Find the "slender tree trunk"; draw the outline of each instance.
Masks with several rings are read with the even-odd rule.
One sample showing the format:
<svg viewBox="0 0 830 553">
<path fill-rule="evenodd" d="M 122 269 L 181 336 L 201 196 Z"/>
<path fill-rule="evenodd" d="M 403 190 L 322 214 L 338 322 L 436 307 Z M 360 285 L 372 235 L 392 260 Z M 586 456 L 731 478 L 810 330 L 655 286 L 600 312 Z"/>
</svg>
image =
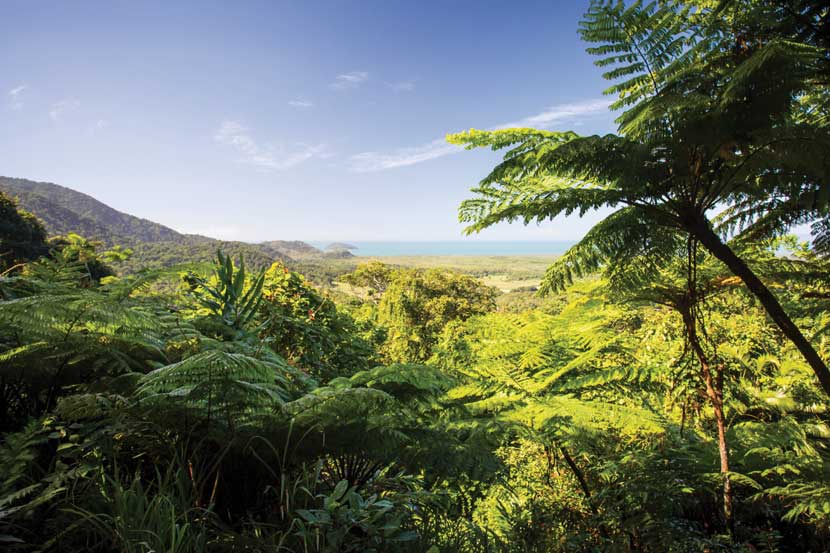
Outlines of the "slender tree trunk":
<svg viewBox="0 0 830 553">
<path fill-rule="evenodd" d="M 701 361 L 707 393 L 712 404 L 717 426 L 720 463 L 721 472 L 723 476 L 723 512 L 726 523 L 731 533 L 734 528 L 733 517 L 733 495 L 730 477 L 729 456 L 726 435 L 726 425 L 723 407 L 722 388 L 714 384 L 710 367 Z"/>
<path fill-rule="evenodd" d="M 728 529 L 731 535 L 734 528 L 733 517 L 733 495 L 729 473 L 729 455 L 726 434 L 726 424 L 723 406 L 723 387 L 721 378 L 713 378 L 711 367 L 699 340 L 693 315 L 688 310 L 684 310 L 683 317 L 691 347 L 699 361 L 704 379 L 707 395 L 712 405 L 715 417 L 718 434 L 718 444 L 721 472 L 723 476 L 723 514 Z"/>
<path fill-rule="evenodd" d="M 598 511 L 593 502 L 591 493 L 583 474 L 567 451 L 563 446 L 559 447 L 565 461 L 578 481 L 579 484 L 585 496 L 590 509 L 594 515 L 598 515 Z"/>
<path fill-rule="evenodd" d="M 575 477 L 576 477 L 585 497 L 590 510 L 594 516 L 599 516 L 599 511 L 594 503 L 591 493 L 584 475 L 567 451 L 564 446 L 560 445 L 559 448 L 566 463 Z M 600 523 L 599 527 L 599 531 L 603 538 L 608 539 L 609 536 L 604 524 Z"/>
<path fill-rule="evenodd" d="M 768 314 L 790 341 L 794 344 L 811 367 L 819 381 L 821 388 L 830 396 L 830 369 L 809 341 L 786 313 L 778 300 L 754 272 L 734 252 L 714 231 L 707 222 L 702 222 L 693 228 L 693 234 L 708 251 L 728 266 L 730 270 L 744 282 L 747 287 L 758 299 L 764 307 Z"/>
</svg>

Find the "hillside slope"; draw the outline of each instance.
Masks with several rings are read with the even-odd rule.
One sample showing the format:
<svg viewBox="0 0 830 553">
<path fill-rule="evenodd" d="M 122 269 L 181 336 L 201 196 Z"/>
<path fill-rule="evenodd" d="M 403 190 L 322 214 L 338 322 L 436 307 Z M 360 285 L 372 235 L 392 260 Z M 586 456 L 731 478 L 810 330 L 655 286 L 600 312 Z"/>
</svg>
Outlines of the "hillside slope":
<svg viewBox="0 0 830 553">
<path fill-rule="evenodd" d="M 50 235 L 66 234 L 72 232 L 103 242 L 107 246 L 120 245 L 132 248 L 135 252 L 133 258 L 122 268 L 128 272 L 134 267 L 161 267 L 187 262 L 199 262 L 211 260 L 218 248 L 236 257 L 243 254 L 250 265 L 257 267 L 267 266 L 276 260 L 289 261 L 299 258 L 323 257 L 323 252 L 302 241 L 270 241 L 257 244 L 233 241 L 223 241 L 199 235 L 183 234 L 163 225 L 118 211 L 90 196 L 57 184 L 0 176 L 0 190 L 17 199 L 20 206 L 34 214 L 43 221 Z"/>
<path fill-rule="evenodd" d="M 37 215 L 45 224 L 50 234 L 63 234 L 73 232 L 111 244 L 115 242 L 122 243 L 155 242 L 177 240 L 181 239 L 183 235 L 168 227 L 157 223 L 120 212 L 90 196 L 59 185 L 14 178 L 0 177 L 0 190 L 17 199 L 21 206 Z"/>
</svg>

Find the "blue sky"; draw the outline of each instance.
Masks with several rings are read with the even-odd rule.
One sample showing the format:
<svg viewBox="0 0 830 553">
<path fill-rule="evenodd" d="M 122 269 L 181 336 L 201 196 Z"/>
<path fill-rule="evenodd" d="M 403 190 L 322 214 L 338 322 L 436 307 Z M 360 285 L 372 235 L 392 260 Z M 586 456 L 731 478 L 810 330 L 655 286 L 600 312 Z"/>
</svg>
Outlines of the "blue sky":
<svg viewBox="0 0 830 553">
<path fill-rule="evenodd" d="M 577 23 L 588 1 L 499 2 L 448 0 L 438 2 L 404 1 L 78 2 L 6 0 L 0 4 L 0 174 L 58 183 L 85 192 L 120 210 L 188 232 L 251 241 L 274 239 L 335 240 L 450 240 L 462 238 L 457 206 L 499 158 L 492 151 L 460 151 L 442 141 L 447 132 L 511 125 L 573 130 L 586 134 L 611 132 L 615 126 L 602 91 L 607 85 L 576 34 Z M 539 226 L 503 225 L 478 235 L 478 240 L 573 239 L 580 237 L 596 217 L 581 221 L 573 218 Z"/>
</svg>

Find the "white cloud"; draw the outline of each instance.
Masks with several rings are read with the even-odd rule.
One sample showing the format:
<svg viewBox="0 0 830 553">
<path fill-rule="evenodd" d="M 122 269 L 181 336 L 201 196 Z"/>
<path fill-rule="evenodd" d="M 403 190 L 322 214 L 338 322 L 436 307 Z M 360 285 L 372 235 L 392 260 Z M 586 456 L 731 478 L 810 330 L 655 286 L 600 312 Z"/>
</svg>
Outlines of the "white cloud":
<svg viewBox="0 0 830 553">
<path fill-rule="evenodd" d="M 372 172 L 412 165 L 462 151 L 461 147 L 447 143 L 443 137 L 419 146 L 395 149 L 388 153 L 376 152 L 364 152 L 351 156 L 350 160 L 352 170 L 359 172 Z M 551 107 L 540 113 L 515 121 L 495 126 L 491 130 L 519 127 L 531 127 L 541 129 L 546 129 L 557 123 L 595 114 L 607 110 L 611 102 L 604 99 L 598 99 L 568 104 L 564 104 Z"/>
<path fill-rule="evenodd" d="M 9 105 L 12 110 L 18 110 L 22 108 L 24 104 L 21 99 L 21 94 L 27 89 L 27 85 L 20 85 L 8 91 Z"/>
<path fill-rule="evenodd" d="M 299 108 L 308 108 L 313 106 L 314 104 L 312 102 L 304 100 L 292 100 L 287 103 L 291 106 Z"/>
<path fill-rule="evenodd" d="M 79 101 L 72 99 L 66 99 L 52 104 L 51 108 L 49 112 L 49 117 L 54 121 L 58 121 L 62 116 L 65 111 L 75 109 L 81 105 Z"/>
<path fill-rule="evenodd" d="M 435 140 L 420 146 L 395 149 L 389 153 L 367 152 L 354 155 L 350 158 L 352 169 L 359 172 L 371 172 L 411 165 L 452 154 L 458 151 L 458 147 L 447 143 L 444 138 Z"/>
<path fill-rule="evenodd" d="M 368 72 L 360 71 L 353 71 L 348 73 L 338 75 L 333 83 L 330 84 L 330 88 L 337 90 L 343 90 L 356 88 L 360 86 L 368 80 L 369 76 Z"/>
<path fill-rule="evenodd" d="M 105 128 L 109 126 L 109 122 L 107 120 L 103 119 L 99 119 L 96 123 L 96 128 L 100 130 Z"/>
<path fill-rule="evenodd" d="M 558 105 L 547 109 L 539 114 L 534 115 L 512 122 L 496 126 L 494 130 L 499 129 L 529 127 L 541 129 L 546 129 L 551 127 L 555 123 L 566 120 L 571 120 L 581 116 L 589 115 L 606 111 L 612 102 L 606 99 L 596 99 L 575 103 Z"/>
<path fill-rule="evenodd" d="M 268 143 L 260 144 L 249 134 L 249 130 L 238 122 L 234 121 L 224 121 L 214 135 L 214 139 L 217 143 L 230 146 L 236 150 L 240 157 L 239 162 L 258 167 L 267 170 L 285 170 L 313 158 L 327 158 L 328 154 L 324 144 L 312 145 L 299 143 L 290 148 L 283 145 Z"/>
<path fill-rule="evenodd" d="M 410 92 L 415 90 L 416 85 L 414 80 L 410 80 L 406 81 L 403 81 L 388 83 L 385 84 L 394 91 L 399 92 Z"/>
</svg>

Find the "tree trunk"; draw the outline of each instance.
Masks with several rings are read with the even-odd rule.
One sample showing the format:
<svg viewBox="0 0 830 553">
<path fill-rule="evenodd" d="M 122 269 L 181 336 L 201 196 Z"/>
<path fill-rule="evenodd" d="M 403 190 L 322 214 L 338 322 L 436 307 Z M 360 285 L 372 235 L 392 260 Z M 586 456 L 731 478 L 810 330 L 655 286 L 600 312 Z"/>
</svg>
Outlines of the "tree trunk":
<svg viewBox="0 0 830 553">
<path fill-rule="evenodd" d="M 722 388 L 714 386 L 711 372 L 709 367 L 702 366 L 706 383 L 707 393 L 712 403 L 715 416 L 718 433 L 718 442 L 721 470 L 723 477 L 723 510 L 726 523 L 731 535 L 734 528 L 733 517 L 733 496 L 730 477 L 729 476 L 729 457 L 726 436 L 726 428 L 722 397 Z"/>
<path fill-rule="evenodd" d="M 689 310 L 684 310 L 682 314 L 687 331 L 690 345 L 699 361 L 704 379 L 707 395 L 713 407 L 718 433 L 718 443 L 721 472 L 723 476 L 723 514 L 728 529 L 731 535 L 734 529 L 733 518 L 733 496 L 729 471 L 729 456 L 726 435 L 726 424 L 723 406 L 723 386 L 721 377 L 714 379 L 712 374 L 711 367 L 700 343 L 693 316 Z"/>
<path fill-rule="evenodd" d="M 728 266 L 730 270 L 744 282 L 747 287 L 758 299 L 764 307 L 771 318 L 777 325 L 788 339 L 794 344 L 811 367 L 819 381 L 821 388 L 830 396 L 830 370 L 819 354 L 784 310 L 779 301 L 757 276 L 714 231 L 707 222 L 702 222 L 692 230 L 693 234 L 708 251 Z"/>
<path fill-rule="evenodd" d="M 576 478 L 585 496 L 589 508 L 594 516 L 599 517 L 599 511 L 594 502 L 586 480 L 582 472 L 577 465 L 564 446 L 560 445 L 559 448 L 566 463 Z M 603 538 L 608 539 L 609 535 L 604 524 L 600 523 L 599 527 L 599 531 Z"/>
<path fill-rule="evenodd" d="M 591 493 L 583 474 L 567 451 L 563 446 L 559 447 L 565 461 L 578 481 L 579 484 L 586 498 L 586 500 L 590 509 L 595 516 L 599 514 L 597 509 L 593 502 Z"/>
</svg>

